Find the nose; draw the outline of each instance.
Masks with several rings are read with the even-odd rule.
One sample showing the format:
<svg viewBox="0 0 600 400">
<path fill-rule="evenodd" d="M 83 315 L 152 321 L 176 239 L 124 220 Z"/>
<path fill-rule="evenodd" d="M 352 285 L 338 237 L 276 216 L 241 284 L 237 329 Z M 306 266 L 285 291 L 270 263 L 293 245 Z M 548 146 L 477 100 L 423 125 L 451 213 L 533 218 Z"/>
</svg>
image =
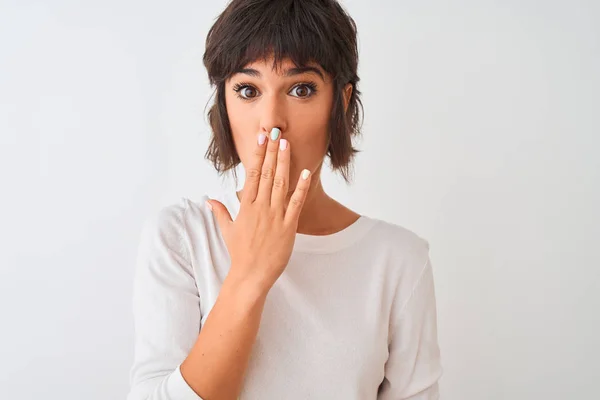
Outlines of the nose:
<svg viewBox="0 0 600 400">
<path fill-rule="evenodd" d="M 275 126 L 281 130 L 281 137 L 287 130 L 287 114 L 285 104 L 286 102 L 274 95 L 263 95 L 261 101 L 261 106 L 259 110 L 260 116 L 261 131 L 268 135 Z"/>
</svg>

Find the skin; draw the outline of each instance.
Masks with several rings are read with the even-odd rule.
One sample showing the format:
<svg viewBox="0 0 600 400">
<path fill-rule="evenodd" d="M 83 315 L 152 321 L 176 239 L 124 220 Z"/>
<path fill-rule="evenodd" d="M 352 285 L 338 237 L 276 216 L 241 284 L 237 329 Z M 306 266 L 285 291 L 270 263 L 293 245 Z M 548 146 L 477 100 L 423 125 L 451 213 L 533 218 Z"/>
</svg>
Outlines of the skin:
<svg viewBox="0 0 600 400">
<path fill-rule="evenodd" d="M 350 225 L 361 216 L 330 197 L 323 188 L 320 176 L 327 149 L 327 128 L 332 107 L 333 91 L 333 80 L 317 63 L 309 64 L 321 71 L 322 77 L 317 73 L 309 71 L 291 76 L 285 76 L 285 70 L 295 67 L 291 60 L 285 59 L 278 70 L 272 69 L 273 57 L 250 63 L 244 68 L 256 70 L 259 75 L 240 72 L 230 77 L 226 82 L 226 91 L 225 100 L 235 146 L 242 163 L 246 169 L 253 158 L 257 134 L 261 132 L 268 135 L 273 127 L 278 127 L 281 131 L 281 137 L 289 142 L 291 148 L 289 180 L 288 201 L 293 193 L 301 172 L 305 168 L 311 171 L 311 184 L 303 208 L 299 217 L 297 233 L 324 235 L 339 231 Z M 347 84 L 344 89 L 344 100 L 346 110 L 352 91 L 352 84 Z M 315 92 L 301 83 L 313 82 L 317 85 Z M 249 84 L 238 92 L 234 91 L 235 84 Z M 237 192 L 240 200 L 243 195 L 243 189 Z M 247 98 L 241 100 L 238 95 Z"/>
</svg>

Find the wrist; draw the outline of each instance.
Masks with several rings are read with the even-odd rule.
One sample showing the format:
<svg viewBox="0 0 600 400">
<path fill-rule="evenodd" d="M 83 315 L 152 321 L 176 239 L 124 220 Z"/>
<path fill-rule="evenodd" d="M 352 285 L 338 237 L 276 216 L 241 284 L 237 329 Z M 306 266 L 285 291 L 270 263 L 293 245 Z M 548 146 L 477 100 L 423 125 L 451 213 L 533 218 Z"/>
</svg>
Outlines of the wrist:
<svg viewBox="0 0 600 400">
<path fill-rule="evenodd" d="M 227 275 L 222 286 L 227 290 L 229 290 L 234 293 L 242 293 L 249 298 L 259 298 L 266 297 L 270 290 L 271 286 L 254 277 L 244 277 L 232 273 L 230 268 L 230 271 Z"/>
</svg>

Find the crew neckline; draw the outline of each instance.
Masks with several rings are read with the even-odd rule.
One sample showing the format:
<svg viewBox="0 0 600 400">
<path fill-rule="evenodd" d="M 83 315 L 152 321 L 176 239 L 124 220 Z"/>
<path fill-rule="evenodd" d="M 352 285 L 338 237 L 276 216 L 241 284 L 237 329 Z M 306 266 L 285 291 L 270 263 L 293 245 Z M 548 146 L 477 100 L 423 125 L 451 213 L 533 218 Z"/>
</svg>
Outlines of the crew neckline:
<svg viewBox="0 0 600 400">
<path fill-rule="evenodd" d="M 300 233 L 296 233 L 294 247 L 294 251 L 305 253 L 331 253 L 339 251 L 354 244 L 363 237 L 374 224 L 376 220 L 365 215 L 360 215 L 360 217 L 347 227 L 334 233 L 325 235 L 312 235 Z M 229 207 L 231 216 L 235 220 L 239 212 L 241 204 L 235 188 L 224 191 L 224 199 Z"/>
</svg>

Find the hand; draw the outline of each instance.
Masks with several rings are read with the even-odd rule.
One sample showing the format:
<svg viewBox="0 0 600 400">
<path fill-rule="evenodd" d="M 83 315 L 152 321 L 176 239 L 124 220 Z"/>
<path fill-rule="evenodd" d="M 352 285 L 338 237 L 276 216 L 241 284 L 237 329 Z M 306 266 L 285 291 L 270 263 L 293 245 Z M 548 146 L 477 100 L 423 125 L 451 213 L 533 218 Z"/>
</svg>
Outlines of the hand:
<svg viewBox="0 0 600 400">
<path fill-rule="evenodd" d="M 278 134 L 274 140 L 262 134 L 257 141 L 253 159 L 247 167 L 240 208 L 237 218 L 233 221 L 226 207 L 218 201 L 210 199 L 207 203 L 215 215 L 231 258 L 231 265 L 228 277 L 232 276 L 244 282 L 257 283 L 261 288 L 270 289 L 286 267 L 292 252 L 299 218 L 310 184 L 310 171 L 304 170 L 287 205 L 287 195 L 289 188 L 290 144 L 284 139 L 280 139 Z M 280 129 L 274 128 L 272 132 L 278 133 Z M 266 143 L 260 144 L 261 139 Z"/>
</svg>

